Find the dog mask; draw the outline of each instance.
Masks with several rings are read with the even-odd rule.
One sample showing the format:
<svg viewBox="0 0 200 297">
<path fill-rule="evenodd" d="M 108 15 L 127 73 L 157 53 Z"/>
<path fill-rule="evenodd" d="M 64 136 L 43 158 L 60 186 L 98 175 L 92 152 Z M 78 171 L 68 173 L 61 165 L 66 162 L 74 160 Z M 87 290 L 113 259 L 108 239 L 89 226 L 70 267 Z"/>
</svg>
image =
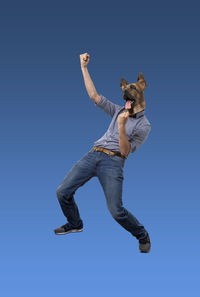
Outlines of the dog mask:
<svg viewBox="0 0 200 297">
<path fill-rule="evenodd" d="M 143 76 L 142 72 L 140 72 L 136 83 L 130 83 L 130 84 L 123 78 L 120 79 L 120 86 L 124 95 L 123 94 L 123 99 L 127 101 L 126 102 L 125 109 L 129 111 L 129 115 L 132 115 L 145 109 L 146 105 L 145 104 L 144 90 L 146 87 L 146 82 Z"/>
</svg>

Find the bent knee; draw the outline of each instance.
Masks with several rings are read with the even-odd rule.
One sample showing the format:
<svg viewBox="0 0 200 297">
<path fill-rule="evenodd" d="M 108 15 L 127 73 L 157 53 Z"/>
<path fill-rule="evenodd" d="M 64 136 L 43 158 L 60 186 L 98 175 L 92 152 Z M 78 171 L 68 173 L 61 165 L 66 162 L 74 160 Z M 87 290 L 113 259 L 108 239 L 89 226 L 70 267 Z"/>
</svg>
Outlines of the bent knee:
<svg viewBox="0 0 200 297">
<path fill-rule="evenodd" d="M 64 201 L 68 200 L 70 201 L 73 197 L 73 193 L 67 189 L 65 187 L 64 189 L 60 186 L 59 186 L 56 191 L 56 195 L 59 201 Z"/>
<path fill-rule="evenodd" d="M 115 220 L 118 218 L 118 213 L 116 209 L 109 208 L 110 213 Z"/>
<path fill-rule="evenodd" d="M 115 209 L 109 209 L 110 212 L 112 216 L 115 220 L 119 220 L 125 218 L 123 217 L 127 215 L 126 214 L 123 208 L 119 210 Z"/>
<path fill-rule="evenodd" d="M 62 200 L 64 198 L 63 193 L 61 189 L 61 187 L 58 187 L 56 191 L 56 195 L 58 199 L 58 200 Z"/>
</svg>

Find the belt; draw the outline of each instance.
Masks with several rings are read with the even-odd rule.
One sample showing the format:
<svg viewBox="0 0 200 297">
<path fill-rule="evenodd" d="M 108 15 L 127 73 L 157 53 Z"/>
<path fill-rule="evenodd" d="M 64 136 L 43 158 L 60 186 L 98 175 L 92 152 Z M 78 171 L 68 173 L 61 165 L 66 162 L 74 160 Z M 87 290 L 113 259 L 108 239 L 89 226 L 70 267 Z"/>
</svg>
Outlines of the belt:
<svg viewBox="0 0 200 297">
<path fill-rule="evenodd" d="M 99 147 L 93 146 L 93 150 L 97 151 L 101 151 L 107 154 L 120 156 L 121 158 L 125 159 L 127 158 L 120 153 L 121 152 L 112 151 L 108 149 L 101 147 Z"/>
</svg>

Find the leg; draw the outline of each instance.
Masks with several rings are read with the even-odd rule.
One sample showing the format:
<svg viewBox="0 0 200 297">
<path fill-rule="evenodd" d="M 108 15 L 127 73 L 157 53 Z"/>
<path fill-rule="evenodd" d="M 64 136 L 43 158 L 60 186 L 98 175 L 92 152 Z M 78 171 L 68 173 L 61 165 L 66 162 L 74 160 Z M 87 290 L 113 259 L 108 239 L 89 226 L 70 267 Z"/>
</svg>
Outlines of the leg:
<svg viewBox="0 0 200 297">
<path fill-rule="evenodd" d="M 122 198 L 123 175 L 123 162 L 121 158 L 117 156 L 108 156 L 97 168 L 97 176 L 102 186 L 105 195 L 108 208 L 113 218 L 124 228 L 128 231 L 134 236 L 138 239 L 142 238 L 146 235 L 146 231 L 144 227 L 127 209 L 123 207 Z"/>
<path fill-rule="evenodd" d="M 81 186 L 82 186 L 88 181 L 95 175 L 94 169 L 95 165 L 94 158 L 92 158 L 90 153 L 87 153 L 74 165 L 65 177 L 63 181 L 59 186 L 56 191 L 56 194 L 63 212 L 69 223 L 72 227 L 77 227 L 83 223 L 80 217 L 79 211 L 74 199 L 74 194 L 77 189 Z"/>
</svg>

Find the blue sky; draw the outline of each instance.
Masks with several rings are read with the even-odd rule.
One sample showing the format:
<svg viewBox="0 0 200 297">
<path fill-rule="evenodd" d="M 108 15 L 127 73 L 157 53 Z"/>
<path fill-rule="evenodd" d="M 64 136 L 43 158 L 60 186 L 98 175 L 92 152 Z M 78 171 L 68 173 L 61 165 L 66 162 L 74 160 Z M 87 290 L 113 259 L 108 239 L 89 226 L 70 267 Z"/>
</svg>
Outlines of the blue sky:
<svg viewBox="0 0 200 297">
<path fill-rule="evenodd" d="M 0 34 L 1 38 L 0 57 L 0 79 L 1 183 L 1 295 L 5 297 L 65 297 L 147 297 L 197 297 L 199 293 L 199 205 L 199 81 L 200 51 L 199 32 L 200 24 L 198 3 L 191 1 L 186 4 L 182 2 L 126 1 L 117 3 L 113 1 L 42 1 L 3 1 L 0 6 Z M 152 251 L 148 254 L 139 254 L 137 241 L 112 218 L 107 208 L 102 188 L 96 176 L 77 191 L 75 197 L 84 225 L 83 233 L 55 236 L 52 230 L 65 223 L 56 195 L 56 189 L 68 171 L 93 145 L 107 130 L 111 119 L 91 101 L 86 91 L 80 67 L 79 55 L 86 52 L 90 54 L 88 69 L 97 91 L 113 102 L 123 106 L 124 102 L 120 88 L 120 77 L 133 83 L 141 71 L 149 85 L 145 91 L 146 107 L 145 113 L 152 128 L 147 140 L 135 153 L 129 155 L 124 168 L 123 203 L 144 225 L 149 232 L 152 243 Z"/>
</svg>

